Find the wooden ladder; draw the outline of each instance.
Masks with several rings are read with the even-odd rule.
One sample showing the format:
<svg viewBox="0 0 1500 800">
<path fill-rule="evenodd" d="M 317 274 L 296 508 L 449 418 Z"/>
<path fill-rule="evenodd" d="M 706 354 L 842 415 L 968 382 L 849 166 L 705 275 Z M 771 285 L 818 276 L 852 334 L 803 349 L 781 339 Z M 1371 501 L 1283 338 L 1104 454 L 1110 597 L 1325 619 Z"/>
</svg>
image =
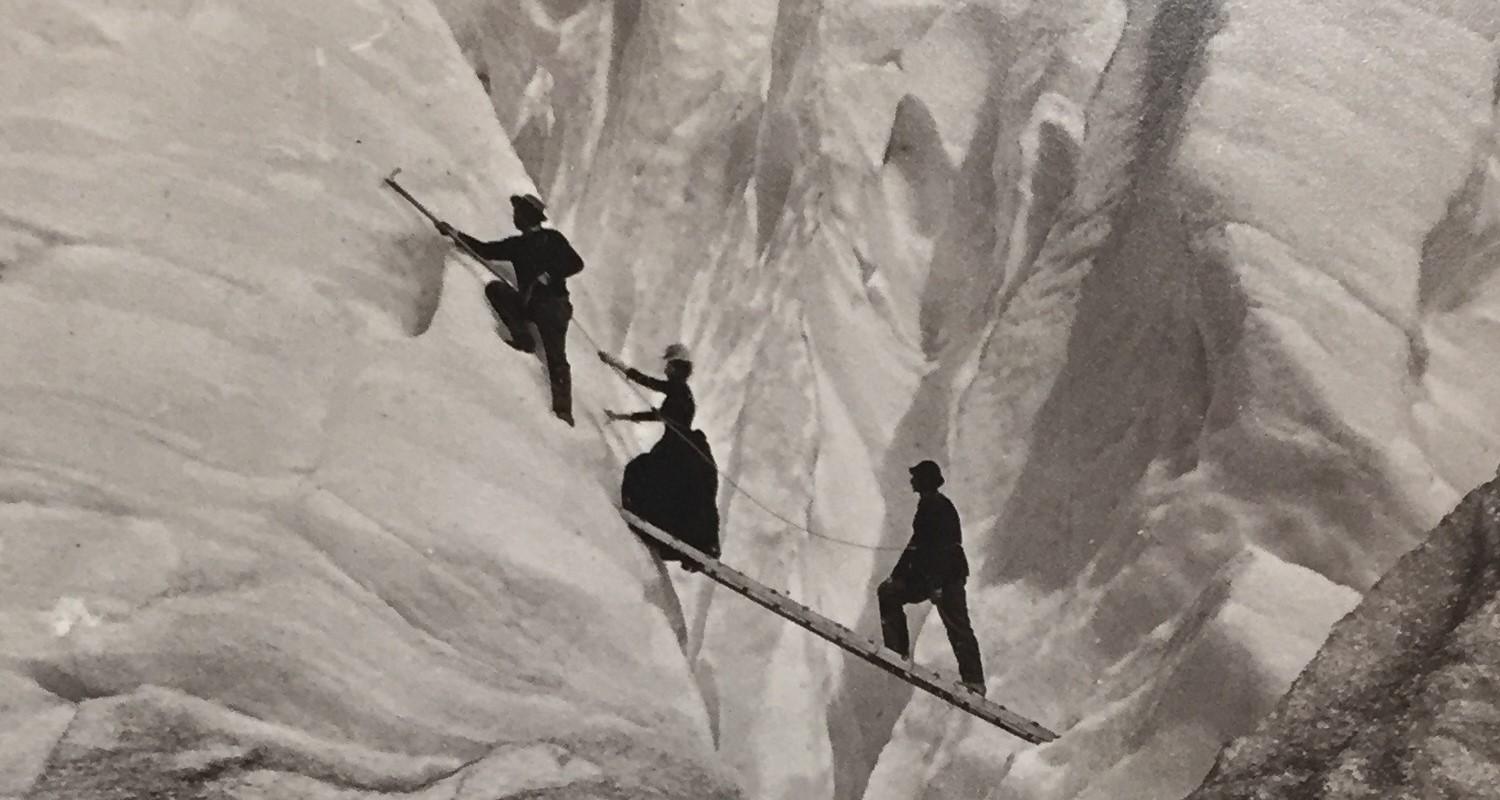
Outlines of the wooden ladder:
<svg viewBox="0 0 1500 800">
<path fill-rule="evenodd" d="M 779 591 L 770 588 L 671 536 L 650 523 L 623 509 L 621 514 L 630 525 L 699 566 L 708 577 L 791 622 L 833 643 L 869 663 L 947 702 L 1028 742 L 1039 744 L 1055 740 L 1057 735 L 1039 724 L 1017 714 L 931 669 L 919 665 L 870 639 L 823 616 Z"/>
</svg>

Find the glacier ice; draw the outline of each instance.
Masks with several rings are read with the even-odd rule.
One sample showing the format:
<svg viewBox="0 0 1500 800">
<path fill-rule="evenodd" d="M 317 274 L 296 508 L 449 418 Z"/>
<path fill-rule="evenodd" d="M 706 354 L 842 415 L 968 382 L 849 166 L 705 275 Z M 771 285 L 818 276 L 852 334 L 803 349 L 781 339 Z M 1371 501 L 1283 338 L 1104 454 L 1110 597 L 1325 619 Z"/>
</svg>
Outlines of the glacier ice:
<svg viewBox="0 0 1500 800">
<path fill-rule="evenodd" d="M 741 796 L 774 800 L 1045 800 L 1184 796 L 1203 778 L 1220 746 L 1269 714 L 1335 623 L 1500 457 L 1495 309 L 1497 11 L 1485 2 L 829 0 L 657 3 L 638 0 L 198 1 L 13 0 L 0 14 L 0 315 L 0 518 L 0 796 L 77 797 L 195 785 L 235 797 Z M 969 590 L 994 697 L 1066 735 L 1031 749 L 897 683 L 693 576 L 663 573 L 625 533 L 611 505 L 620 467 L 653 433 L 603 428 L 596 410 L 631 397 L 590 359 L 594 345 L 642 362 L 679 339 L 698 353 L 699 422 L 736 485 L 721 496 L 726 560 L 846 624 L 874 632 L 873 590 L 906 537 L 905 467 L 922 456 L 943 460 L 977 569 Z M 538 368 L 498 344 L 478 292 L 482 275 L 378 183 L 396 165 L 423 200 L 476 236 L 508 233 L 506 194 L 538 191 L 590 264 L 574 288 L 577 432 L 550 421 Z M 946 643 L 918 618 L 918 659 L 952 669 Z M 761 506 L 828 537 L 806 537 Z"/>
</svg>

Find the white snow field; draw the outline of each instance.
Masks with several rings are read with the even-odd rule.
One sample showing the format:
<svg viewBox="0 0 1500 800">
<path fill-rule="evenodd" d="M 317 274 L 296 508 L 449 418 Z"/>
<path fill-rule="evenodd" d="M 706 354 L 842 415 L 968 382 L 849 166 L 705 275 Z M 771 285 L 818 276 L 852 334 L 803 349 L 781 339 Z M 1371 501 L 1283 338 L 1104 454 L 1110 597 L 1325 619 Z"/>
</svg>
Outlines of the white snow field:
<svg viewBox="0 0 1500 800">
<path fill-rule="evenodd" d="M 485 235 L 510 232 L 505 193 L 531 187 L 443 20 L 430 5 L 400 2 L 8 3 L 1 14 L 1 319 L 0 497 L 0 797 L 168 797 L 200 783 L 208 796 L 490 798 L 534 791 L 542 796 L 733 797 L 733 777 L 716 765 L 705 712 L 667 614 L 647 599 L 659 574 L 619 522 L 593 424 L 573 432 L 550 417 L 537 365 L 500 344 L 474 274 L 380 178 L 400 164 L 410 187 L 461 226 Z M 597 416 L 591 374 L 580 371 L 579 402 Z"/>
<path fill-rule="evenodd" d="M 1500 461 L 1500 139 L 1495 117 L 1499 7 L 1484 0 L 1201 0 L 703 0 L 12 0 L 0 7 L 0 715 L 0 798 L 709 798 L 769 800 L 1141 800 L 1183 797 L 1202 781 L 1222 746 L 1264 718 L 1361 594 Z M 659 431 L 604 424 L 603 411 L 642 403 L 591 355 L 595 343 L 646 369 L 673 340 L 694 349 L 699 420 L 730 479 L 720 491 L 725 561 L 849 626 L 877 635 L 874 593 L 910 532 L 909 464 L 937 458 L 965 523 L 970 601 L 994 699 L 1063 735 L 1035 748 L 897 682 L 695 575 L 663 575 L 613 510 L 619 468 Z M 483 276 L 380 180 L 399 165 L 405 185 L 456 226 L 489 238 L 512 233 L 506 195 L 536 190 L 589 263 L 572 286 L 576 430 L 551 418 L 540 365 L 500 343 L 480 292 Z M 911 612 L 918 660 L 952 671 L 948 642 L 925 606 Z"/>
</svg>

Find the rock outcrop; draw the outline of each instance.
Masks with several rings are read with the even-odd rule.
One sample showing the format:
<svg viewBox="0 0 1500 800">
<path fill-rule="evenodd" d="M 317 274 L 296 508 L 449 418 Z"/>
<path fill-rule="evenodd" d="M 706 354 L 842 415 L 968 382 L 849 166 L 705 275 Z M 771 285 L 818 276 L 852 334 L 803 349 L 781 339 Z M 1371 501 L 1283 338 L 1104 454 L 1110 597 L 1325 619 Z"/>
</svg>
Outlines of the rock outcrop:
<svg viewBox="0 0 1500 800">
<path fill-rule="evenodd" d="M 1425 542 L 1407 555 L 1369 591 L 1356 610 L 1334 627 L 1324 646 L 1274 711 L 1251 734 L 1227 747 L 1206 782 L 1189 800 L 1220 800 L 1315 797 L 1330 800 L 1361 798 L 1474 798 L 1494 796 L 1500 772 L 1500 545 L 1500 481 L 1493 480 L 1470 493 Z"/>
</svg>

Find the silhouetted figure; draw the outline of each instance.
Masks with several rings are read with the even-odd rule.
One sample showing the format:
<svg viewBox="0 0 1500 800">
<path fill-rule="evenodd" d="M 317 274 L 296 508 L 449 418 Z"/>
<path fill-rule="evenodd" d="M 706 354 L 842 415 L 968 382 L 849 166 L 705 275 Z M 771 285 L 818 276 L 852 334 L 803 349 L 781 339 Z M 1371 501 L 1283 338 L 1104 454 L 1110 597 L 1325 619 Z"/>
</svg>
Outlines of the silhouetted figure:
<svg viewBox="0 0 1500 800">
<path fill-rule="evenodd" d="M 565 340 L 573 311 L 565 280 L 584 269 L 584 262 L 561 232 L 541 226 L 547 219 L 543 202 L 532 194 L 511 196 L 514 223 L 521 233 L 498 241 L 484 242 L 454 228 L 446 222 L 437 223 L 438 232 L 458 237 L 485 260 L 508 261 L 513 265 L 517 281 L 517 289 L 500 280 L 489 282 L 484 289 L 488 301 L 510 333 L 510 345 L 526 352 L 533 352 L 539 341 L 551 388 L 553 412 L 562 420 L 573 426 L 571 395 L 571 373 L 566 354 Z"/>
<path fill-rule="evenodd" d="M 663 355 L 665 366 L 665 378 L 657 378 L 630 367 L 604 352 L 598 353 L 601 360 L 623 373 L 632 382 L 665 395 L 664 401 L 659 408 L 628 414 L 622 414 L 606 410 L 607 417 L 612 420 L 639 422 L 660 421 L 684 433 L 691 430 L 696 408 L 695 400 L 687 381 L 691 377 L 693 366 L 686 347 L 680 344 L 675 344 L 668 347 Z M 664 436 L 670 435 L 671 431 L 665 431 Z"/>
<path fill-rule="evenodd" d="M 717 559 L 720 553 L 717 500 L 718 472 L 705 434 L 692 428 L 696 405 L 687 382 L 694 368 L 687 350 L 682 344 L 669 345 L 663 356 L 666 363 L 665 378 L 656 378 L 629 367 L 603 351 L 598 357 L 637 384 L 666 395 L 660 407 L 630 414 L 605 411 L 610 421 L 663 422 L 665 431 L 651 449 L 631 460 L 625 468 L 621 489 L 622 503 L 626 509 L 687 544 Z M 641 534 L 648 545 L 664 560 L 678 560 L 690 571 L 697 568 L 678 554 L 665 551 L 651 539 Z"/>
<path fill-rule="evenodd" d="M 931 460 L 924 460 L 909 469 L 912 489 L 919 495 L 910 542 L 889 577 L 880 584 L 877 592 L 884 640 L 887 647 L 908 658 L 911 653 L 904 605 L 932 601 L 944 624 L 957 661 L 963 685 L 977 693 L 984 694 L 984 677 L 978 644 L 968 614 L 965 587 L 969 567 L 963 550 L 960 517 L 949 499 L 938 491 L 944 482 L 939 466 Z"/>
</svg>

